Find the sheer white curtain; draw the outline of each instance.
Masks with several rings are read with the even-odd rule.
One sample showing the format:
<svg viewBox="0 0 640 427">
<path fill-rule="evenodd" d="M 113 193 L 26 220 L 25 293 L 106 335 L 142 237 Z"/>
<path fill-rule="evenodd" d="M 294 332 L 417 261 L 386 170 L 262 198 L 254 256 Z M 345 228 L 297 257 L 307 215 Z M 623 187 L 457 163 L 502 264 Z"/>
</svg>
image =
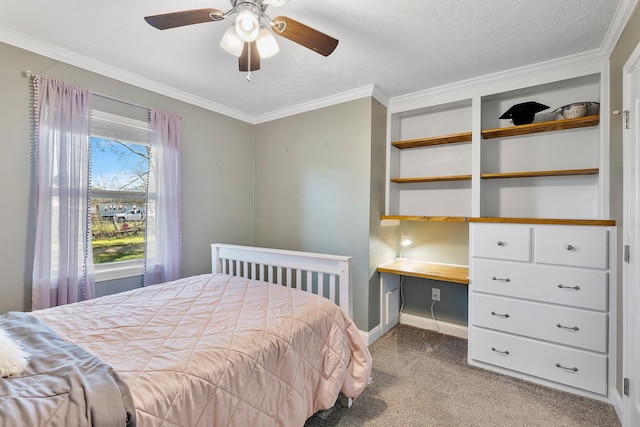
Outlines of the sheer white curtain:
<svg viewBox="0 0 640 427">
<path fill-rule="evenodd" d="M 177 279 L 181 276 L 181 189 L 180 166 L 180 142 L 181 120 L 180 115 L 150 109 L 150 127 L 152 131 L 151 152 L 149 171 L 147 214 L 147 230 L 144 285 L 149 285 Z"/>
<path fill-rule="evenodd" d="M 33 309 L 41 309 L 92 298 L 95 294 L 92 249 L 90 241 L 89 188 L 90 123 L 91 93 L 85 89 L 37 75 L 34 79 L 35 125 L 35 154 L 37 179 L 37 219 L 33 270 L 32 299 Z"/>
</svg>

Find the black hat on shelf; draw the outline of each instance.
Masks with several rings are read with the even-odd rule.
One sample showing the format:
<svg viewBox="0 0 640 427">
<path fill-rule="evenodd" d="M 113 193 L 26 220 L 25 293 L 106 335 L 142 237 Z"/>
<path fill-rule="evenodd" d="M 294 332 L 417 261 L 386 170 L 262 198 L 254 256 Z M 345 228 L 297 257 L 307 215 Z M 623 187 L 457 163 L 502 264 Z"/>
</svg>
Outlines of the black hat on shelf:
<svg viewBox="0 0 640 427">
<path fill-rule="evenodd" d="M 534 101 L 530 101 L 524 103 L 516 104 L 511 107 L 498 118 L 501 119 L 511 119 L 515 125 L 528 124 L 533 122 L 536 113 L 551 108 L 547 106 Z"/>
</svg>

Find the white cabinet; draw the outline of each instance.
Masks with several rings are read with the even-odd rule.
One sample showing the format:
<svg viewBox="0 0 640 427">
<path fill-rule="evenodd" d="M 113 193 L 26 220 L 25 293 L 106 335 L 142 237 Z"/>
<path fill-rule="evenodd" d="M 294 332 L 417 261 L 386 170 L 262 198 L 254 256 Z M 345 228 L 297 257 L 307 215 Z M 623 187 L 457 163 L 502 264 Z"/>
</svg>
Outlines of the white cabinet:
<svg viewBox="0 0 640 427">
<path fill-rule="evenodd" d="M 608 230 L 603 228 L 583 227 L 571 227 L 563 228 L 538 226 L 536 230 L 536 242 L 535 253 L 537 262 L 541 263 L 592 268 L 606 269 L 608 260 L 607 253 Z"/>
<path fill-rule="evenodd" d="M 472 253 L 478 257 L 528 262 L 531 255 L 530 238 L 531 230 L 529 227 L 515 227 L 506 225 L 495 225 L 491 224 L 476 229 L 476 235 L 472 242 Z"/>
<path fill-rule="evenodd" d="M 496 224 L 473 222 L 470 228 L 471 259 L 469 309 L 469 363 L 555 386 L 561 385 L 604 396 L 608 394 L 609 332 L 609 253 L 610 241 L 615 235 L 612 227 L 594 226 L 528 224 Z"/>
</svg>

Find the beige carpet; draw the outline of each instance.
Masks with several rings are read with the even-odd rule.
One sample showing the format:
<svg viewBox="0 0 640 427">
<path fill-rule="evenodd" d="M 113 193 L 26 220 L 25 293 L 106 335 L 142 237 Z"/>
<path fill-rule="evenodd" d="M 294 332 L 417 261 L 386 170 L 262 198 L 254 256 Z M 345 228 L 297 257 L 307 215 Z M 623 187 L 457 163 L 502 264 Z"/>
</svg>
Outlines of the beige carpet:
<svg viewBox="0 0 640 427">
<path fill-rule="evenodd" d="M 374 363 L 372 383 L 354 403 L 353 407 L 348 409 L 336 407 L 318 413 L 308 420 L 304 427 L 337 426 L 440 426 L 498 426 L 502 427 L 521 426 L 593 426 L 614 427 L 620 425 L 612 406 L 598 401 L 559 391 L 467 365 L 467 341 L 438 333 L 399 324 L 370 347 Z"/>
</svg>

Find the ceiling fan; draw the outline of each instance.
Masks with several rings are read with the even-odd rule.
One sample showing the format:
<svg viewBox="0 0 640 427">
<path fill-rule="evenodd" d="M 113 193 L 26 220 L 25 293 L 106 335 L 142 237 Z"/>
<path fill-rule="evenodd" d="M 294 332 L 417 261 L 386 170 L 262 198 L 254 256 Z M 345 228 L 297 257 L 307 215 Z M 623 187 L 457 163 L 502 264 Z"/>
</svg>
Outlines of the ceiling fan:
<svg viewBox="0 0 640 427">
<path fill-rule="evenodd" d="M 149 16 L 144 18 L 149 25 L 161 30 L 214 21 L 221 21 L 230 16 L 236 14 L 235 20 L 224 34 L 220 44 L 223 49 L 239 58 L 239 71 L 248 72 L 247 80 L 250 81 L 251 71 L 260 70 L 260 59 L 271 57 L 278 52 L 279 48 L 273 34 L 286 38 L 326 57 L 334 51 L 338 44 L 338 40 L 328 35 L 290 18 L 283 16 L 278 16 L 272 20 L 265 12 L 268 6 L 281 7 L 289 0 L 230 0 L 232 8 L 226 12 L 211 8 L 190 10 Z M 273 29 L 273 33 L 269 31 L 268 26 Z"/>
</svg>

